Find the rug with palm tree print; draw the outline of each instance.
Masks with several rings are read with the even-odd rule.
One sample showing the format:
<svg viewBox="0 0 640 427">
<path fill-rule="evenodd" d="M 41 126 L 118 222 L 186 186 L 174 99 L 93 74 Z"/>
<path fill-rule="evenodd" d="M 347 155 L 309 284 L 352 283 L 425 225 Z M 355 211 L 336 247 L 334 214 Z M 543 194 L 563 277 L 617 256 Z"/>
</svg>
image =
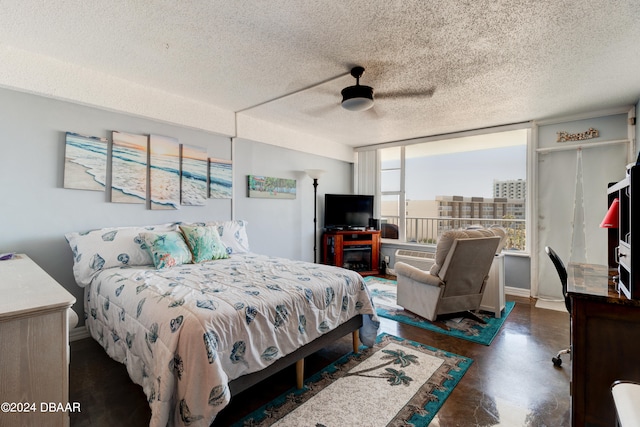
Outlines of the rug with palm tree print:
<svg viewBox="0 0 640 427">
<path fill-rule="evenodd" d="M 305 382 L 303 390 L 292 389 L 238 422 L 237 426 L 404 426 L 428 426 L 445 401 L 472 363 L 471 359 L 384 333 L 377 337 L 376 344 L 370 348 L 362 347 L 358 354 L 350 353 L 309 378 Z"/>
<path fill-rule="evenodd" d="M 397 285 L 396 281 L 368 275 L 365 279 L 375 305 L 378 316 L 443 334 L 452 336 L 485 345 L 490 345 L 516 304 L 512 301 L 506 303 L 500 318 L 495 318 L 491 313 L 479 312 L 477 316 L 486 322 L 482 323 L 467 317 L 451 317 L 433 322 L 427 320 L 411 312 L 396 304 L 396 293 Z"/>
</svg>

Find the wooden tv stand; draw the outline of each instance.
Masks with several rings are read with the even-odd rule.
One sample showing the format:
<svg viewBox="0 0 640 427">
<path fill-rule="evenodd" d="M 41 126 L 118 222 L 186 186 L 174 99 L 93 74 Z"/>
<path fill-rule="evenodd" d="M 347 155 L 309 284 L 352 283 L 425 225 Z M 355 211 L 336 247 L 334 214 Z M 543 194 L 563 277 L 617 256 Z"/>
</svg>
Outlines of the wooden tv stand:
<svg viewBox="0 0 640 427">
<path fill-rule="evenodd" d="M 350 230 L 334 230 L 323 233 L 322 244 L 323 255 L 322 262 L 325 264 L 339 266 L 356 271 L 362 275 L 374 275 L 379 274 L 380 231 L 376 230 L 366 230 L 362 231 Z"/>
</svg>

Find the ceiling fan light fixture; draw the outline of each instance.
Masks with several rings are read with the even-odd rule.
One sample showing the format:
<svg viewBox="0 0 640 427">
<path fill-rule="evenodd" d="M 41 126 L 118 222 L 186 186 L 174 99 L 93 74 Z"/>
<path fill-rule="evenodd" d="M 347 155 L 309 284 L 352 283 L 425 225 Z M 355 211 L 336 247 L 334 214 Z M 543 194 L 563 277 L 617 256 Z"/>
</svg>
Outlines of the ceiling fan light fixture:
<svg viewBox="0 0 640 427">
<path fill-rule="evenodd" d="M 374 103 L 373 96 L 373 88 L 361 85 L 356 85 L 347 87 L 342 90 L 343 99 L 341 104 L 344 109 L 351 111 L 363 111 L 372 107 Z"/>
</svg>

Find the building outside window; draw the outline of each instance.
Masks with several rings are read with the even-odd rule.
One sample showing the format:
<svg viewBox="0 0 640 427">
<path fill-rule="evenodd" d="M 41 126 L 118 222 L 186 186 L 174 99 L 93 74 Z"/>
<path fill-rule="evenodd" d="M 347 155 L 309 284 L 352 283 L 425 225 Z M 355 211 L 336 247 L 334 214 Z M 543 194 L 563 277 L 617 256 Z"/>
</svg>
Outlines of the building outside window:
<svg viewBox="0 0 640 427">
<path fill-rule="evenodd" d="M 443 231 L 478 226 L 500 225 L 508 230 L 508 248 L 514 250 L 525 250 L 526 246 L 526 163 L 528 131 L 523 129 L 482 135 L 435 141 L 379 149 L 380 171 L 382 237 L 415 244 L 434 244 Z"/>
</svg>

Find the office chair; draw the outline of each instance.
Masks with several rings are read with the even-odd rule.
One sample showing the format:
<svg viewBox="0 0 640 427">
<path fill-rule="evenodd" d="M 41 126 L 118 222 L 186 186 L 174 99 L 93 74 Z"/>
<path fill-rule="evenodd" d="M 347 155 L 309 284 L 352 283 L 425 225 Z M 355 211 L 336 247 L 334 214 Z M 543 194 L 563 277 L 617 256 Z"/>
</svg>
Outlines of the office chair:
<svg viewBox="0 0 640 427">
<path fill-rule="evenodd" d="M 571 301 L 568 295 L 567 286 L 567 272 L 563 262 L 553 249 L 546 245 L 545 250 L 555 267 L 559 276 L 562 288 L 562 293 L 567 311 L 568 311 L 571 316 Z M 561 355 L 565 354 L 571 354 L 571 346 L 558 352 L 556 356 L 551 359 L 555 367 L 560 367 L 562 363 Z"/>
<path fill-rule="evenodd" d="M 384 223 L 382 224 L 381 225 L 381 237 L 383 238 L 398 239 L 399 233 L 399 229 L 397 225 L 388 223 Z"/>
</svg>

